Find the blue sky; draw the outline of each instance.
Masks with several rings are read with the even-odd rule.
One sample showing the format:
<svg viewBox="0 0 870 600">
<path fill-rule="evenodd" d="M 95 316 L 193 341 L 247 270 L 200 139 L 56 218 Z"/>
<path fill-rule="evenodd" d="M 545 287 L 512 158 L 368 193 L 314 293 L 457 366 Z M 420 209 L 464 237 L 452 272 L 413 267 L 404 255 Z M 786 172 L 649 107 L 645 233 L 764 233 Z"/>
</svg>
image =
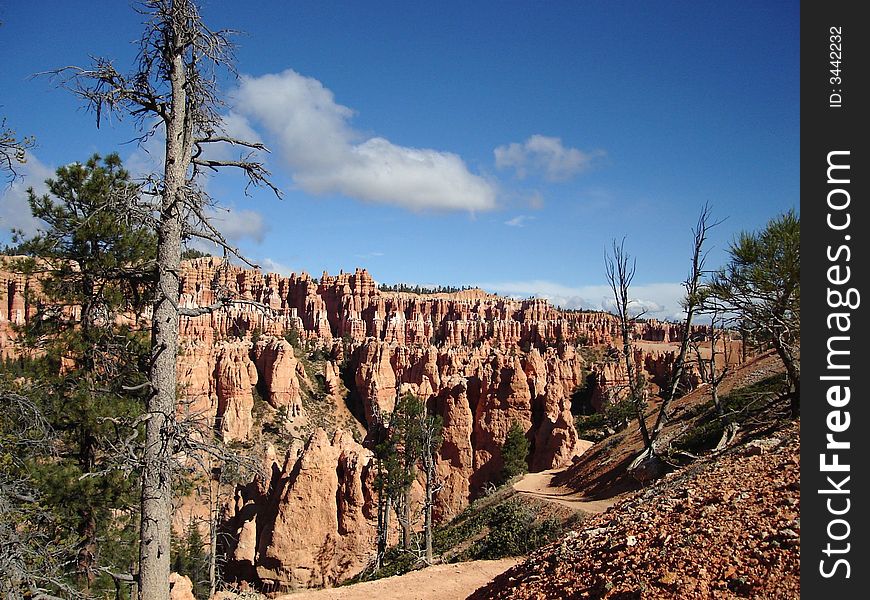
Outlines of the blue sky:
<svg viewBox="0 0 870 600">
<path fill-rule="evenodd" d="M 710 266 L 722 264 L 729 240 L 741 229 L 754 229 L 799 203 L 799 2 L 285 2 L 258 0 L 243 2 L 203 1 L 205 21 L 214 28 L 238 28 L 237 78 L 222 79 L 229 130 L 261 138 L 273 151 L 266 160 L 285 196 L 281 201 L 262 191 L 245 198 L 237 177 L 213 178 L 207 188 L 230 212 L 217 215 L 222 226 L 254 261 L 281 272 L 368 269 L 378 281 L 482 286 L 492 291 L 519 296 L 544 295 L 565 306 L 606 307 L 603 253 L 611 239 L 625 236 L 627 250 L 638 257 L 635 295 L 658 317 L 676 314 L 679 283 L 687 272 L 692 228 L 702 203 L 711 202 L 716 218 L 728 218 L 711 235 Z M 93 152 L 119 151 L 134 172 L 144 172 L 160 151 L 156 144 L 151 154 L 127 141 L 136 135 L 129 118 L 99 128 L 74 97 L 32 74 L 70 64 L 87 65 L 90 55 L 113 57 L 121 70 L 132 64 L 142 20 L 125 1 L 91 1 L 0 3 L 0 112 L 19 133 L 37 137 L 23 180 L 4 190 L 0 205 L 0 241 L 11 226 L 28 227 L 23 189 L 50 176 L 56 166 L 85 159 Z"/>
</svg>

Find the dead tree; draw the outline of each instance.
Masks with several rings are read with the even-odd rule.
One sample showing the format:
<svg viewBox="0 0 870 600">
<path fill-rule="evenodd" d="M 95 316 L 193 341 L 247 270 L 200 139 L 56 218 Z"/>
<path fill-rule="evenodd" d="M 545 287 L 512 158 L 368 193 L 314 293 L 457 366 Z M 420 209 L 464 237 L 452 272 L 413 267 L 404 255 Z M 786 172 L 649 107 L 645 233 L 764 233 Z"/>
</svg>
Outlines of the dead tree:
<svg viewBox="0 0 870 600">
<path fill-rule="evenodd" d="M 398 460 L 398 454 L 391 430 L 391 423 L 392 415 L 388 413 L 382 413 L 375 404 L 370 425 L 369 435 L 375 460 L 375 485 L 377 492 L 377 536 L 375 561 L 372 567 L 373 572 L 379 570 L 383 564 L 388 544 L 390 524 L 390 513 L 392 509 L 395 492 L 393 479 L 397 470 Z"/>
<path fill-rule="evenodd" d="M 623 353 L 627 378 L 627 385 L 630 401 L 633 407 L 644 443 L 645 450 L 649 452 L 652 448 L 652 443 L 645 419 L 645 413 L 646 403 L 644 397 L 644 385 L 634 363 L 632 339 L 632 331 L 635 320 L 639 315 L 631 317 L 629 313 L 629 290 L 636 271 L 636 260 L 632 260 L 624 250 L 624 238 L 619 244 L 613 239 L 612 246 L 613 257 L 605 252 L 605 269 L 607 278 L 614 296 L 623 343 Z"/>
<path fill-rule="evenodd" d="M 266 150 L 263 144 L 232 138 L 223 129 L 215 75 L 220 68 L 232 68 L 232 48 L 227 31 L 212 31 L 204 24 L 194 0 L 143 0 L 138 11 L 147 18 L 139 47 L 138 61 L 131 73 L 122 74 L 109 59 L 97 58 L 91 68 L 65 67 L 52 72 L 61 85 L 80 97 L 95 112 L 98 127 L 105 113 L 128 114 L 136 119 L 144 139 L 161 132 L 165 135 L 165 158 L 163 172 L 150 178 L 143 186 L 143 193 L 153 201 L 136 208 L 153 217 L 153 226 L 159 238 L 156 272 L 157 292 L 153 308 L 152 353 L 149 371 L 150 394 L 146 403 L 145 447 L 142 463 L 141 530 L 139 572 L 139 598 L 144 599 L 169 599 L 173 453 L 178 443 L 175 416 L 177 382 L 176 363 L 178 353 L 180 268 L 183 240 L 194 236 L 210 240 L 244 260 L 209 221 L 206 212 L 212 200 L 198 183 L 203 170 L 218 171 L 222 166 L 242 169 L 251 185 L 264 185 L 278 193 L 262 164 L 251 153 Z M 220 160 L 203 157 L 203 150 L 214 143 L 245 149 L 239 160 Z"/>
<path fill-rule="evenodd" d="M 20 166 L 26 164 L 26 151 L 35 145 L 35 140 L 31 137 L 20 138 L 13 129 L 7 126 L 6 117 L 0 118 L 0 173 L 5 173 L 7 178 L 8 183 L 12 183 L 19 175 L 18 170 Z"/>
<path fill-rule="evenodd" d="M 739 427 L 727 410 L 719 394 L 719 386 L 729 373 L 733 350 L 730 344 L 730 331 L 729 324 L 734 320 L 728 316 L 724 307 L 711 295 L 706 287 L 702 287 L 699 293 L 700 299 L 697 310 L 699 314 L 705 314 L 710 316 L 709 333 L 706 337 L 710 344 L 710 355 L 708 359 L 704 357 L 700 347 L 701 340 L 693 338 L 692 347 L 695 354 L 701 380 L 709 385 L 711 396 L 717 417 L 723 424 L 723 435 L 715 449 L 720 450 L 730 444 L 738 432 Z M 721 354 L 723 360 L 721 368 L 717 364 L 717 357 Z M 722 348 L 721 353 L 718 349 L 721 341 Z"/>
<path fill-rule="evenodd" d="M 691 335 L 691 329 L 695 315 L 702 300 L 700 292 L 701 286 L 701 279 L 705 271 L 706 254 L 704 247 L 709 230 L 720 222 L 710 223 L 710 206 L 705 204 L 702 208 L 696 225 L 693 231 L 693 248 L 691 268 L 687 277 L 683 283 L 686 293 L 682 303 L 686 315 L 682 328 L 680 348 L 672 370 L 670 380 L 664 392 L 656 421 L 651 433 L 651 440 L 654 450 L 654 445 L 667 420 L 667 411 L 670 404 L 676 396 L 683 377 Z"/>
<path fill-rule="evenodd" d="M 436 453 L 441 446 L 442 438 L 443 421 L 440 416 L 428 415 L 424 412 L 421 428 L 421 461 L 425 478 L 424 517 L 424 543 L 426 563 L 431 565 L 433 561 L 433 520 L 432 516 L 434 503 L 434 495 L 440 490 L 440 486 L 437 482 L 435 470 L 436 460 Z"/>
</svg>

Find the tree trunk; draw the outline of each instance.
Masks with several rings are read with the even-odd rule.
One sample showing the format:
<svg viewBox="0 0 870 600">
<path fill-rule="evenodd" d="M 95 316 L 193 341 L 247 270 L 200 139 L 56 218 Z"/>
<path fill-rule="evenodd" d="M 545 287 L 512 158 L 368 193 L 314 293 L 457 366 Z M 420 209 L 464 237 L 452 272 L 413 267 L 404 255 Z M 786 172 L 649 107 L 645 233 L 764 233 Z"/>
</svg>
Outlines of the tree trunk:
<svg viewBox="0 0 870 600">
<path fill-rule="evenodd" d="M 90 508 L 86 508 L 80 515 L 82 522 L 79 533 L 82 538 L 82 541 L 77 554 L 76 565 L 80 585 L 83 589 L 86 596 L 90 596 L 90 589 L 95 579 L 96 555 L 97 546 L 96 531 L 96 524 L 93 513 Z"/>
<path fill-rule="evenodd" d="M 404 522 L 402 523 L 403 533 L 403 550 L 410 550 L 411 544 L 411 510 L 410 485 L 404 490 L 404 497 L 403 516 Z"/>
<path fill-rule="evenodd" d="M 377 545 L 374 571 L 381 569 L 386 551 L 388 533 L 389 513 L 391 508 L 391 504 L 387 495 L 386 486 L 382 485 L 378 492 L 377 517 Z"/>
<path fill-rule="evenodd" d="M 388 544 L 389 530 L 389 516 L 392 509 L 392 499 L 388 496 L 383 503 L 382 515 L 380 521 L 381 525 L 381 529 L 379 533 L 376 566 L 376 570 L 382 568 Z"/>
<path fill-rule="evenodd" d="M 163 190 L 158 228 L 157 287 L 152 329 L 152 362 L 149 374 L 152 391 L 145 408 L 149 418 L 146 425 L 145 448 L 142 481 L 139 593 L 140 600 L 169 600 L 170 551 L 172 510 L 172 464 L 175 441 L 175 419 L 177 380 L 176 365 L 178 352 L 180 267 L 182 246 L 182 219 L 181 208 L 190 158 L 190 127 L 187 113 L 186 76 L 183 57 L 177 55 L 173 57 L 170 76 L 173 102 L 171 115 L 166 126 L 166 153 Z"/>
<path fill-rule="evenodd" d="M 651 433 L 651 448 L 664 426 L 667 419 L 667 408 L 676 395 L 678 387 L 683 375 L 684 367 L 690 339 L 690 334 L 694 313 L 694 305 L 690 304 L 687 313 L 683 329 L 679 355 L 675 362 L 671 380 L 662 401 L 657 418 Z"/>
<path fill-rule="evenodd" d="M 628 325 L 628 317 L 627 312 L 623 312 L 620 316 L 623 339 L 623 349 L 629 386 L 630 398 L 635 409 L 636 416 L 646 451 L 652 451 L 652 441 L 646 424 L 643 404 L 640 395 L 641 391 L 639 382 L 637 378 L 635 367 L 633 363 L 632 347 Z"/>
<path fill-rule="evenodd" d="M 773 345 L 778 355 L 785 366 L 791 389 L 791 400 L 790 407 L 792 418 L 797 418 L 800 414 L 800 374 L 794 358 L 791 353 L 789 348 L 781 341 L 777 335 L 773 335 Z"/>
<path fill-rule="evenodd" d="M 141 532 L 140 553 L 140 600 L 169 599 L 170 546 L 172 511 L 172 457 L 174 442 L 174 415 L 176 400 L 176 363 L 178 344 L 178 273 L 181 244 L 181 228 L 176 207 L 171 207 L 160 228 L 158 257 L 159 265 L 159 299 L 154 312 L 152 366 L 150 376 L 153 392 L 147 404 L 148 421 L 146 427 L 145 453 L 142 477 Z"/>
<path fill-rule="evenodd" d="M 433 497 L 434 467 L 434 461 L 429 453 L 429 459 L 426 464 L 426 481 L 425 494 L 424 517 L 425 558 L 426 562 L 431 565 L 433 560 L 432 519 Z M 429 448 L 426 448 L 426 453 L 430 452 Z"/>
<path fill-rule="evenodd" d="M 220 497 L 220 483 L 209 481 L 210 499 L 210 504 L 211 508 L 210 512 L 209 533 L 209 562 L 208 566 L 209 584 L 209 598 L 213 597 L 217 591 L 217 571 L 216 567 L 217 547 L 217 540 L 218 536 L 217 523 L 219 512 L 217 505 Z M 217 484 L 217 491 L 212 489 Z"/>
</svg>

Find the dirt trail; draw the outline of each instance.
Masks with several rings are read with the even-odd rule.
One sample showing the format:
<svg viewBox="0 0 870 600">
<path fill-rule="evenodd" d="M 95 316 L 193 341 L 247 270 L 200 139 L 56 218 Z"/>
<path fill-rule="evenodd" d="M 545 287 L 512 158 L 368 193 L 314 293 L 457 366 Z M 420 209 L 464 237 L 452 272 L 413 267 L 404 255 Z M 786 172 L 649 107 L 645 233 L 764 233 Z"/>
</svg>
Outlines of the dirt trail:
<svg viewBox="0 0 870 600">
<path fill-rule="evenodd" d="M 436 565 L 417 571 L 398 576 L 336 588 L 313 591 L 304 591 L 280 596 L 275 600 L 370 600 L 374 597 L 378 600 L 463 600 L 476 590 L 489 582 L 495 577 L 518 563 L 520 559 L 516 558 L 488 561 L 475 561 L 460 563 Z"/>
<path fill-rule="evenodd" d="M 600 500 L 588 500 L 570 488 L 552 485 L 552 481 L 555 475 L 566 469 L 562 468 L 527 474 L 520 480 L 513 484 L 514 489 L 519 493 L 587 513 L 601 513 L 617 501 L 620 497 L 616 497 Z"/>
</svg>

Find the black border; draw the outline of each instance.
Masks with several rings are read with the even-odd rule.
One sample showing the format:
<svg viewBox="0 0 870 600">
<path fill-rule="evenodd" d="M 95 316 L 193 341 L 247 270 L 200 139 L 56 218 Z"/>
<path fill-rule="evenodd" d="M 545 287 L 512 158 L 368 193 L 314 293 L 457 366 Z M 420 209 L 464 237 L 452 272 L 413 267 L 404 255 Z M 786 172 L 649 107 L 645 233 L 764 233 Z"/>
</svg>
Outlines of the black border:
<svg viewBox="0 0 870 600">
<path fill-rule="evenodd" d="M 802 2 L 801 9 L 801 185 L 802 256 L 801 273 L 803 292 L 801 331 L 802 342 L 801 447 L 801 594 L 807 598 L 867 598 L 870 581 L 870 560 L 865 549 L 870 545 L 867 526 L 869 474 L 867 467 L 870 432 L 868 365 L 870 339 L 861 336 L 867 326 L 865 286 L 868 226 L 867 214 L 869 167 L 867 155 L 870 104 L 866 90 L 870 64 L 867 40 L 870 35 L 870 23 L 859 16 L 860 2 Z M 851 448 L 839 452 L 839 462 L 850 465 L 849 473 L 821 473 L 820 454 L 833 451 L 825 450 L 828 412 L 835 409 L 828 404 L 826 394 L 832 382 L 819 379 L 832 371 L 827 369 L 828 337 L 834 335 L 849 336 L 849 341 L 838 340 L 840 350 L 848 348 L 849 369 L 836 372 L 850 375 L 851 402 L 840 410 L 849 411 L 850 427 L 836 438 L 851 443 Z M 851 280 L 838 289 L 855 288 L 862 294 L 860 305 L 854 309 L 830 307 L 827 298 L 828 288 L 837 289 L 828 282 L 828 269 L 835 264 L 851 267 Z M 831 542 L 832 547 L 850 545 L 847 553 L 827 557 L 823 552 L 828 542 L 827 525 L 836 517 L 827 512 L 826 499 L 836 497 L 834 508 L 842 507 L 848 495 L 851 510 L 841 517 L 849 522 L 849 537 L 840 542 Z M 827 225 L 829 191 L 848 187 L 850 225 L 848 230 L 834 231 Z M 850 180 L 847 186 L 827 183 L 828 152 L 849 150 Z M 831 81 L 831 27 L 841 27 L 841 82 Z M 850 333 L 829 331 L 827 321 L 830 312 L 850 312 Z M 829 474 L 838 482 L 847 474 L 849 494 L 832 496 L 819 491 L 831 487 L 825 479 Z M 844 564 L 828 579 L 819 572 L 821 559 L 829 570 L 837 558 L 844 558 L 851 565 L 848 579 Z M 834 255 L 843 243 L 849 246 L 852 258 L 847 263 L 845 250 L 837 261 L 828 260 L 828 246 Z M 842 95 L 841 106 L 831 106 L 832 93 Z M 833 526 L 835 536 L 846 530 L 842 523 Z M 842 219 L 843 211 L 833 216 Z"/>
</svg>

